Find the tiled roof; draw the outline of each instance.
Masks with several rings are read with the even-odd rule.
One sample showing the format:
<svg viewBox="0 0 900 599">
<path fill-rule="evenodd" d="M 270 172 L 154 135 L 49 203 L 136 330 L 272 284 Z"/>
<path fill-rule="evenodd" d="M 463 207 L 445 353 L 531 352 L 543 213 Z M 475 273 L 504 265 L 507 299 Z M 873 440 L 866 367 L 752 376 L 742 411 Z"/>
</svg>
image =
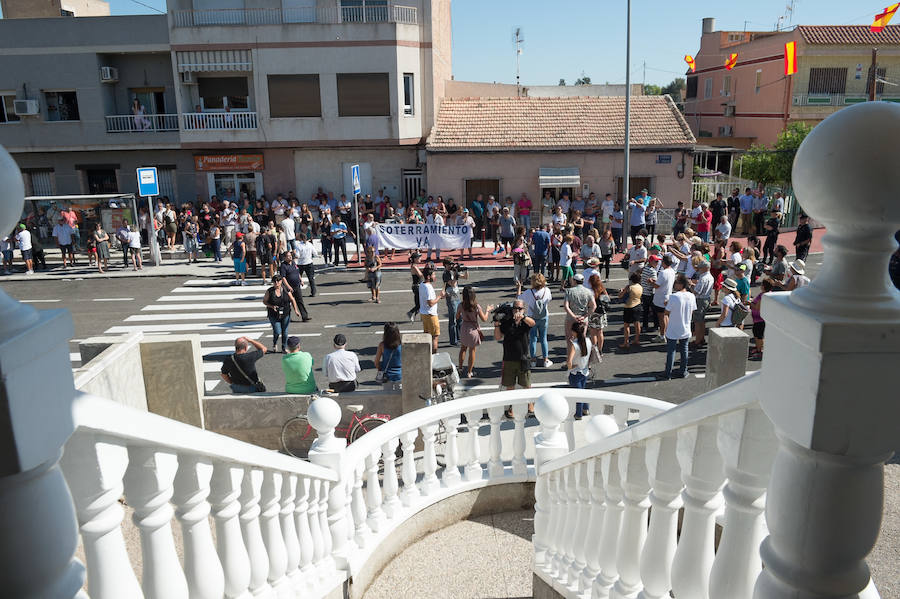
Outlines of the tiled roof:
<svg viewBox="0 0 900 599">
<path fill-rule="evenodd" d="M 516 97 L 510 98 L 445 98 L 441 104 L 437 121 L 428 139 L 427 149 L 438 151 L 465 150 L 509 150 L 621 148 L 624 143 L 625 97 L 562 97 L 552 98 Z M 696 142 L 686 121 L 668 96 L 634 96 L 631 103 L 631 147 L 656 147 L 689 146 Z"/>
<path fill-rule="evenodd" d="M 900 44 L 900 25 L 887 26 L 882 32 L 876 33 L 871 32 L 868 25 L 838 25 L 804 26 L 798 26 L 804 41 L 808 44 L 825 45 L 857 45 L 878 46 Z"/>
</svg>

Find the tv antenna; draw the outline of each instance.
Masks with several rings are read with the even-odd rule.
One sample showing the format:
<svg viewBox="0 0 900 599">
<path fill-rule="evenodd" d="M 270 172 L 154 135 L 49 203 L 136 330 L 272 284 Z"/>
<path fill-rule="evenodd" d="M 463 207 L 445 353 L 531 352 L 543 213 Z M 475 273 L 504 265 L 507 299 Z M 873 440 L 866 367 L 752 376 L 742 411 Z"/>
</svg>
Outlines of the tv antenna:
<svg viewBox="0 0 900 599">
<path fill-rule="evenodd" d="M 521 94 L 520 75 L 520 57 L 522 53 L 522 44 L 524 41 L 523 33 L 521 28 L 517 27 L 514 31 L 513 36 L 513 40 L 515 44 L 516 54 L 516 74 L 517 96 L 518 98 Z"/>
</svg>

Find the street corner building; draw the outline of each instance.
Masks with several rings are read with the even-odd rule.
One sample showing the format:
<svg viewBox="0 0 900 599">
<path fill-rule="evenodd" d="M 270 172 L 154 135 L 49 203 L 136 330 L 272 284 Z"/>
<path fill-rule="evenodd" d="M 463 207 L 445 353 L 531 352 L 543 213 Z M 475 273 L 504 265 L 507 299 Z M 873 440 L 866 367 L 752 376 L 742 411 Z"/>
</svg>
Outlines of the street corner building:
<svg viewBox="0 0 900 599">
<path fill-rule="evenodd" d="M 547 190 L 554 199 L 567 192 L 573 199 L 595 193 L 599 200 L 609 193 L 619 200 L 623 194 L 625 119 L 625 96 L 583 96 L 579 97 L 559 97 L 443 98 L 435 125 L 426 143 L 430 188 L 444 190 L 447 195 L 465 198 L 467 205 L 479 194 L 517 198 L 525 192 L 536 204 Z M 679 200 L 689 202 L 691 191 L 692 154 L 696 141 L 687 123 L 669 96 L 636 96 L 631 99 L 631 138 L 630 191 L 636 193 L 645 187 L 667 207 L 674 207 Z M 550 213 L 542 210 L 542 218 L 546 219 Z"/>
</svg>

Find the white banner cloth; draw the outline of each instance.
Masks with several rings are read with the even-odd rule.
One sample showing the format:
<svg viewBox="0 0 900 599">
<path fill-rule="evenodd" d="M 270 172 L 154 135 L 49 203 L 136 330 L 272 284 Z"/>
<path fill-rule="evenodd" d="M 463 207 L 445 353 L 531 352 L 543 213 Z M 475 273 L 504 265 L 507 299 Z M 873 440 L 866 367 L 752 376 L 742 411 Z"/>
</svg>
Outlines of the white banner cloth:
<svg viewBox="0 0 900 599">
<path fill-rule="evenodd" d="M 399 224 L 387 224 L 381 223 L 376 228 L 378 248 L 407 249 L 425 248 L 438 249 L 459 249 L 470 246 L 471 234 L 471 228 L 467 225 Z"/>
</svg>

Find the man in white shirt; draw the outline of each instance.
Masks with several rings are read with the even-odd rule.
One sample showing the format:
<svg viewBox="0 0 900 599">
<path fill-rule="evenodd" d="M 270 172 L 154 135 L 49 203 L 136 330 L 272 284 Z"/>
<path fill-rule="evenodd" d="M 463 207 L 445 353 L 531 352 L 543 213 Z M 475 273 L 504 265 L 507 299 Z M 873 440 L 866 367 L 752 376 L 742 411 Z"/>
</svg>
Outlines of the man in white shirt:
<svg viewBox="0 0 900 599">
<path fill-rule="evenodd" d="M 561 208 L 563 214 L 568 216 L 569 212 L 571 208 L 571 203 L 568 194 L 564 192 L 557 204 L 557 206 Z"/>
<path fill-rule="evenodd" d="M 54 227 L 52 234 L 57 240 L 57 244 L 60 249 L 63 261 L 64 268 L 68 267 L 70 261 L 73 268 L 75 266 L 72 239 L 74 231 L 68 224 L 64 218 L 59 218 L 58 223 Z"/>
<path fill-rule="evenodd" d="M 276 198 L 272 201 L 270 206 L 273 212 L 277 216 L 283 216 L 287 207 L 287 203 L 281 194 L 278 194 Z"/>
<path fill-rule="evenodd" d="M 720 223 L 716 225 L 715 230 L 715 239 L 722 239 L 727 242 L 732 232 L 732 227 L 728 219 L 727 215 L 723 214 L 720 218 Z"/>
<path fill-rule="evenodd" d="M 635 244 L 628 250 L 627 254 L 629 262 L 629 275 L 640 272 L 643 268 L 647 259 L 648 255 L 647 249 L 644 245 L 644 237 L 638 234 L 635 238 Z"/>
<path fill-rule="evenodd" d="M 611 226 L 611 216 L 615 210 L 615 203 L 612 198 L 611 194 L 607 193 L 604 200 L 601 204 L 602 218 L 603 230 L 608 230 Z"/>
<path fill-rule="evenodd" d="M 306 274 L 309 281 L 310 291 L 310 296 L 315 297 L 317 293 L 315 279 L 315 271 L 313 263 L 313 246 L 306 235 L 301 234 L 295 241 L 294 254 L 296 263 L 301 275 Z"/>
<path fill-rule="evenodd" d="M 342 334 L 336 334 L 333 340 L 335 351 L 325 356 L 323 369 L 329 382 L 327 387 L 337 392 L 353 392 L 357 386 L 356 378 L 361 369 L 357 353 L 346 350 L 347 338 Z"/>
<path fill-rule="evenodd" d="M 710 263 L 705 260 L 701 260 L 698 264 L 696 272 L 697 279 L 693 286 L 693 292 L 696 299 L 697 307 L 694 313 L 694 340 L 693 345 L 696 347 L 702 347 L 705 343 L 705 336 L 706 328 L 705 317 L 709 308 L 711 295 L 714 287 L 714 279 L 710 272 Z"/>
<path fill-rule="evenodd" d="M 590 277 L 595 274 L 599 276 L 602 274 L 599 269 L 600 261 L 596 256 L 592 256 L 585 261 L 587 267 L 583 272 L 584 281 L 583 282 L 583 286 L 589 289 L 592 289 L 590 282 Z"/>
<path fill-rule="evenodd" d="M 27 229 L 25 224 L 20 224 L 18 232 L 16 234 L 15 238 L 26 266 L 26 274 L 34 274 L 33 267 L 33 258 L 32 254 L 33 250 L 31 232 Z"/>
<path fill-rule="evenodd" d="M 287 246 L 286 247 L 287 251 L 292 251 L 295 249 L 296 229 L 296 224 L 289 212 L 280 223 L 279 226 L 284 235 Z"/>
<path fill-rule="evenodd" d="M 432 335 L 432 353 L 437 353 L 438 340 L 440 335 L 440 327 L 438 317 L 437 304 L 445 297 L 445 293 L 442 289 L 438 295 L 432 284 L 434 280 L 434 270 L 427 267 L 422 272 L 424 281 L 419 284 L 419 303 L 420 307 L 419 312 L 423 324 L 424 332 Z"/>
<path fill-rule="evenodd" d="M 653 300 L 653 309 L 657 315 L 659 325 L 659 335 L 652 340 L 656 342 L 664 342 L 667 328 L 666 305 L 672 292 L 676 274 L 672 267 L 673 261 L 669 255 L 664 255 L 662 259 L 662 267 L 657 274 L 656 279 L 651 279 L 651 283 L 654 285 Z"/>
<path fill-rule="evenodd" d="M 691 334 L 690 328 L 692 319 L 692 315 L 697 306 L 695 296 L 687 290 L 688 284 L 687 278 L 680 274 L 674 281 L 673 292 L 668 299 L 665 310 L 666 319 L 669 323 L 665 333 L 666 345 L 666 365 L 662 378 L 667 380 L 673 377 L 672 370 L 676 348 L 680 355 L 680 370 L 673 376 L 680 378 L 686 378 L 689 353 L 689 341 Z"/>
<path fill-rule="evenodd" d="M 226 205 L 221 214 L 220 218 L 220 222 L 223 231 L 222 240 L 222 245 L 225 247 L 230 247 L 234 240 L 235 229 L 237 222 L 236 206 L 232 205 Z"/>
</svg>

